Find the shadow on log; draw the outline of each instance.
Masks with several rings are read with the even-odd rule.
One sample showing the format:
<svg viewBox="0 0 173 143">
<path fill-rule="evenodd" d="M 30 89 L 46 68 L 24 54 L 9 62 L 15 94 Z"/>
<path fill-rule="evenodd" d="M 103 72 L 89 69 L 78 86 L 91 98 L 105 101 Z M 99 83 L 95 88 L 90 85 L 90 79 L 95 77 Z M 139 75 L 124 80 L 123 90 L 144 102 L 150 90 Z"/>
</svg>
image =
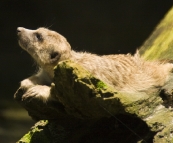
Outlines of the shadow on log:
<svg viewBox="0 0 173 143">
<path fill-rule="evenodd" d="M 154 91 L 146 93 L 142 93 L 131 94 L 117 91 L 108 87 L 105 83 L 94 77 L 86 70 L 71 61 L 65 61 L 55 67 L 55 71 L 54 84 L 51 85 L 51 93 L 55 98 L 56 100 L 45 103 L 35 99 L 31 100 L 22 101 L 23 90 L 19 89 L 15 94 L 15 98 L 28 112 L 33 119 L 38 121 L 28 134 L 25 135 L 17 142 L 22 143 L 36 143 L 40 142 L 45 143 L 90 143 L 94 142 L 97 143 L 128 143 L 126 142 L 135 143 L 139 142 L 148 143 L 152 142 L 161 143 L 171 142 L 173 139 L 173 114 L 171 109 L 165 107 L 159 91 Z M 153 34 L 140 50 L 144 58 L 149 59 L 156 59 L 163 57 L 162 59 L 168 58 L 159 53 L 154 56 L 155 51 L 160 51 L 156 47 L 168 45 L 163 48 L 169 52 L 173 37 L 168 33 L 171 31 L 166 29 L 173 29 L 173 25 L 170 25 L 171 22 L 167 22 L 172 15 L 173 9 L 172 9 L 161 23 Z M 164 45 L 158 43 L 164 42 Z M 160 38 L 159 36 L 164 37 L 166 38 Z"/>
</svg>

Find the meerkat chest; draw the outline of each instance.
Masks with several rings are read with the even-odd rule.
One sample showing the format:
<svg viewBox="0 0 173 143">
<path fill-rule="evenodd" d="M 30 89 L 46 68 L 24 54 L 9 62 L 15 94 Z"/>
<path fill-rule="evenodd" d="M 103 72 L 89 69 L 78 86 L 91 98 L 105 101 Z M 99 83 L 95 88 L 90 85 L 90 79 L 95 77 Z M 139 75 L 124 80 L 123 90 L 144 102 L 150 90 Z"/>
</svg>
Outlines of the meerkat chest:
<svg viewBox="0 0 173 143">
<path fill-rule="evenodd" d="M 43 71 L 43 75 L 47 76 L 47 77 L 51 79 L 49 80 L 52 80 L 54 76 L 54 71 L 53 67 L 47 66 L 43 66 L 45 67 L 41 67 Z"/>
</svg>

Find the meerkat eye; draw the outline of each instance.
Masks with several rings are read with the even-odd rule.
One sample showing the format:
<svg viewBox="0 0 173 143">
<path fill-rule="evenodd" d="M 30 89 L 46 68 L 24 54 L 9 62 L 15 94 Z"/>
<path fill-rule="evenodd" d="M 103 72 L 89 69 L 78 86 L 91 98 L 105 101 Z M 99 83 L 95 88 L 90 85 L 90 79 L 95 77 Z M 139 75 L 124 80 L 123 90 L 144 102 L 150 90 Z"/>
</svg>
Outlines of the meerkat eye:
<svg viewBox="0 0 173 143">
<path fill-rule="evenodd" d="M 53 52 L 50 54 L 50 58 L 53 59 L 57 57 L 59 55 L 58 52 Z"/>
<path fill-rule="evenodd" d="M 43 39 L 41 34 L 39 33 L 35 33 L 35 35 L 38 41 L 42 41 Z"/>
<path fill-rule="evenodd" d="M 54 62 L 59 60 L 60 58 L 60 54 L 57 52 L 54 52 L 50 53 L 50 59 L 51 63 L 55 63 Z"/>
</svg>

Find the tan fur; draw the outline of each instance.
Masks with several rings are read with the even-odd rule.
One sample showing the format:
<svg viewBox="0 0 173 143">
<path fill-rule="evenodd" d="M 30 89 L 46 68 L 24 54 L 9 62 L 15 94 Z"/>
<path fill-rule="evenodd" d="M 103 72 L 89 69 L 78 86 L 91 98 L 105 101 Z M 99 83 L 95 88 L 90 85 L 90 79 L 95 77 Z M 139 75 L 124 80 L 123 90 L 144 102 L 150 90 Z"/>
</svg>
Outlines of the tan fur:
<svg viewBox="0 0 173 143">
<path fill-rule="evenodd" d="M 61 35 L 53 31 L 44 28 L 40 28 L 36 30 L 30 30 L 23 28 L 19 27 L 18 29 L 19 45 L 31 55 L 39 65 L 41 69 L 37 74 L 21 82 L 21 88 L 25 88 L 27 91 L 23 97 L 34 96 L 41 98 L 45 101 L 51 98 L 50 93 L 51 92 L 39 93 L 41 88 L 44 89 L 46 88 L 50 90 L 50 87 L 44 85 L 49 85 L 52 81 L 54 75 L 53 71 L 53 67 L 61 61 L 66 60 L 71 60 L 77 63 L 82 66 L 96 77 L 100 79 L 109 85 L 118 90 L 128 92 L 146 91 L 147 89 L 154 88 L 163 87 L 168 80 L 173 68 L 173 65 L 169 63 L 153 62 L 146 61 L 141 58 L 137 52 L 134 56 L 129 54 L 125 55 L 108 55 L 100 56 L 93 54 L 85 52 L 76 52 L 71 49 L 70 45 L 65 38 Z M 36 88 L 38 85 L 38 89 Z"/>
</svg>

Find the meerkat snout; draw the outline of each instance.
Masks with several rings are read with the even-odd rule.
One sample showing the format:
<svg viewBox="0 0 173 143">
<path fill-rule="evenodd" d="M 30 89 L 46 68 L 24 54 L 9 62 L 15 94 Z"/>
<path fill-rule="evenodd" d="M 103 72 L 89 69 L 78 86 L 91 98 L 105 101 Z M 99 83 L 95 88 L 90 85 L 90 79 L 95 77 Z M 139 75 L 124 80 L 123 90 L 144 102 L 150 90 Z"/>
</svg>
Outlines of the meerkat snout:
<svg viewBox="0 0 173 143">
<path fill-rule="evenodd" d="M 21 32 L 20 26 L 19 28 L 18 26 L 16 33 L 17 31 L 17 34 Z"/>
<path fill-rule="evenodd" d="M 22 27 L 18 27 L 17 30 L 17 35 L 20 36 L 18 35 L 22 34 L 22 31 L 23 33 L 26 29 Z"/>
<path fill-rule="evenodd" d="M 22 27 L 18 27 L 17 30 L 17 34 L 23 30 L 24 29 L 26 29 Z"/>
</svg>

